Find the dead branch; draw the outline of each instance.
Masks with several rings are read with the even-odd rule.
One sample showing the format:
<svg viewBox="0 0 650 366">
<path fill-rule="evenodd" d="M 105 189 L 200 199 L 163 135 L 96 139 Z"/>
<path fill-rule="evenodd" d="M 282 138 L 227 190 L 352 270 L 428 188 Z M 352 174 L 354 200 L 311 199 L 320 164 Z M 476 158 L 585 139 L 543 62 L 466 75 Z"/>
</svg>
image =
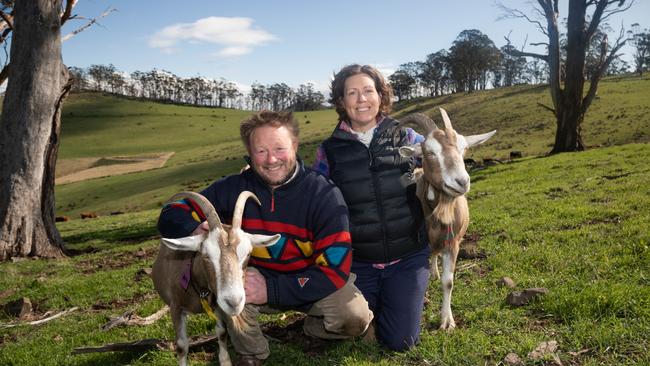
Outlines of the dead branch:
<svg viewBox="0 0 650 366">
<path fill-rule="evenodd" d="M 108 15 L 112 12 L 118 10 L 114 8 L 109 8 L 101 14 L 95 18 L 90 19 L 90 21 L 86 24 L 78 29 L 71 32 L 62 37 L 62 42 L 63 42 L 71 38 L 79 33 L 80 33 L 94 24 L 100 19 Z"/>
<path fill-rule="evenodd" d="M 78 0 L 67 0 L 66 2 L 66 6 L 60 18 L 61 25 L 62 25 L 69 19 L 71 19 L 71 15 L 72 9 L 76 4 Z"/>
<path fill-rule="evenodd" d="M 151 350 L 174 350 L 174 342 L 172 341 L 159 339 L 145 339 L 139 341 L 120 343 L 113 343 L 98 347 L 80 347 L 73 350 L 72 354 L 124 351 L 129 352 L 145 352 Z M 199 336 L 190 338 L 189 348 L 194 349 L 202 347 L 213 342 L 218 339 L 216 335 L 209 336 Z"/>
<path fill-rule="evenodd" d="M 5 23 L 0 25 L 0 30 L 3 30 L 8 27 L 9 29 L 13 29 L 13 16 L 4 12 L 5 11 L 0 11 L 0 16 L 5 22 Z"/>
<path fill-rule="evenodd" d="M 586 113 L 586 112 L 596 95 L 598 85 L 600 80 L 613 60 L 618 57 L 617 53 L 625 44 L 627 40 L 625 38 L 624 28 L 622 26 L 619 35 L 612 49 L 607 54 L 607 38 L 606 36 L 601 44 L 600 63 L 598 69 L 592 76 L 589 89 L 586 95 L 584 96 L 582 106 L 582 113 Z"/>
<path fill-rule="evenodd" d="M 530 57 L 539 59 L 548 62 L 548 55 L 545 55 L 536 53 L 521 51 L 514 48 L 509 49 L 505 52 L 516 57 Z M 506 40 L 508 45 L 512 45 L 508 37 L 504 37 Z"/>
<path fill-rule="evenodd" d="M 0 325 L 0 328 L 7 328 L 19 326 L 24 325 L 39 325 L 45 323 L 63 316 L 67 314 L 75 311 L 79 309 L 78 307 L 74 307 L 69 309 L 48 317 L 35 321 L 21 323 L 9 324 Z"/>
<path fill-rule="evenodd" d="M 601 22 L 604 21 L 611 16 L 617 13 L 623 12 L 629 9 L 634 5 L 635 1 L 636 0 L 631 0 L 626 7 L 622 7 L 623 4 L 619 1 L 620 5 L 614 10 L 606 11 L 608 10 L 606 10 L 601 18 Z"/>
<path fill-rule="evenodd" d="M 537 104 L 541 107 L 550 111 L 555 115 L 555 109 L 553 109 L 553 108 L 546 105 L 538 102 Z"/>
<path fill-rule="evenodd" d="M 143 318 L 135 314 L 134 314 L 132 310 L 126 312 L 120 316 L 115 318 L 111 318 L 109 322 L 102 326 L 102 330 L 106 331 L 115 327 L 124 325 L 128 326 L 133 325 L 138 325 L 143 326 L 152 324 L 161 318 L 169 311 L 169 307 L 166 305 L 155 313 L 147 317 Z"/>
<path fill-rule="evenodd" d="M 4 83 L 8 77 L 9 71 L 9 64 L 6 64 L 2 69 L 0 72 L 0 85 L 4 84 Z"/>
<path fill-rule="evenodd" d="M 530 23 L 538 27 L 543 34 L 547 34 L 545 26 L 538 20 L 530 18 L 528 15 L 518 9 L 510 8 L 498 2 L 497 7 L 504 13 L 497 20 L 508 19 L 515 19 L 519 18 L 524 19 Z"/>
</svg>

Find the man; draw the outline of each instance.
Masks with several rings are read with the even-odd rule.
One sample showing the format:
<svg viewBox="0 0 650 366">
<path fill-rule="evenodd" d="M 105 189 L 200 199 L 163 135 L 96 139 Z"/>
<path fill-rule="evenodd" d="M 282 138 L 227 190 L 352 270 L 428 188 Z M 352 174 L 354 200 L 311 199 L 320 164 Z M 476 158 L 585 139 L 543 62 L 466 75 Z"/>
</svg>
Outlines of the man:
<svg viewBox="0 0 650 366">
<path fill-rule="evenodd" d="M 247 204 L 242 222 L 242 229 L 251 233 L 272 235 L 279 232 L 282 238 L 272 246 L 253 250 L 245 276 L 246 305 L 243 314 L 249 326 L 245 331 L 239 331 L 226 319 L 231 340 L 235 349 L 240 356 L 238 365 L 260 365 L 269 355 L 268 343 L 256 319 L 259 312 L 279 311 L 292 309 L 307 313 L 303 329 L 307 335 L 323 339 L 343 339 L 361 335 L 367 328 L 373 316 L 366 301 L 354 284 L 355 275 L 350 273 L 351 249 L 347 207 L 339 190 L 327 178 L 305 167 L 297 156 L 299 128 L 291 113 L 280 113 L 265 111 L 252 116 L 241 123 L 240 134 L 248 152 L 250 169 L 215 182 L 201 193 L 212 203 L 224 222 L 230 222 L 237 197 L 244 190 L 252 191 L 260 199 L 261 205 Z M 173 238 L 199 234 L 207 230 L 207 224 L 189 201 L 167 205 L 163 209 L 157 225 L 163 237 Z"/>
</svg>

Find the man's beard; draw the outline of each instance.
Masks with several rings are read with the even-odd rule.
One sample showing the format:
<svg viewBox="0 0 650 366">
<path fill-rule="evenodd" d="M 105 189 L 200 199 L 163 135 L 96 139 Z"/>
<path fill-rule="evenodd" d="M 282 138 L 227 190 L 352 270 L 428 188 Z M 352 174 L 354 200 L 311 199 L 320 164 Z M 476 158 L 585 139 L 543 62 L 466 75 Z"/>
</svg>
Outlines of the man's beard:
<svg viewBox="0 0 650 366">
<path fill-rule="evenodd" d="M 260 169 L 257 170 L 258 175 L 269 185 L 275 187 L 280 186 L 288 182 L 293 176 L 296 171 L 297 165 L 297 164 L 294 160 L 293 165 L 293 166 L 289 168 L 286 175 L 280 179 L 271 181 L 268 176 L 264 174 L 260 174 Z"/>
</svg>

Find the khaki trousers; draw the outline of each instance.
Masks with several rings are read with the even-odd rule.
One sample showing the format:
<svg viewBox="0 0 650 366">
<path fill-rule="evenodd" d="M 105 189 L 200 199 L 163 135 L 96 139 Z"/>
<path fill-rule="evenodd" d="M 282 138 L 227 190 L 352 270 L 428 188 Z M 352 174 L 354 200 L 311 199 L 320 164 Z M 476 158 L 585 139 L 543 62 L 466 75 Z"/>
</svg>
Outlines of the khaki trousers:
<svg viewBox="0 0 650 366">
<path fill-rule="evenodd" d="M 357 275 L 351 273 L 347 282 L 344 286 L 328 296 L 314 303 L 308 311 L 303 327 L 305 334 L 322 339 L 346 339 L 358 336 L 364 333 L 373 319 L 373 313 L 369 309 L 368 304 L 360 291 L 354 284 Z M 259 313 L 272 314 L 281 312 L 280 310 L 264 305 L 246 304 L 240 318 L 244 326 L 238 327 L 233 324 L 232 318 L 224 317 L 232 345 L 239 355 L 252 355 L 259 359 L 265 359 L 270 355 L 268 341 L 264 336 L 257 320 Z"/>
</svg>

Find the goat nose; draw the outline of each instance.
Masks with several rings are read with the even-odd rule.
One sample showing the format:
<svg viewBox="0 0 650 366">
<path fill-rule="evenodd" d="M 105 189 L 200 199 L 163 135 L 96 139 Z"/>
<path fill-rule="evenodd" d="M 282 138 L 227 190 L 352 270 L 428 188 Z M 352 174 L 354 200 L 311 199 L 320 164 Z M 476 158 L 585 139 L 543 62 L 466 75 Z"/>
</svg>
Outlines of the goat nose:
<svg viewBox="0 0 650 366">
<path fill-rule="evenodd" d="M 233 309 L 233 310 L 238 308 L 243 299 L 241 296 L 236 296 L 238 297 L 230 297 L 226 299 L 225 300 L 226 304 Z"/>
<path fill-rule="evenodd" d="M 455 181 L 460 187 L 465 187 L 467 186 L 469 182 L 469 178 L 467 177 L 463 177 L 461 178 L 456 178 Z"/>
</svg>

